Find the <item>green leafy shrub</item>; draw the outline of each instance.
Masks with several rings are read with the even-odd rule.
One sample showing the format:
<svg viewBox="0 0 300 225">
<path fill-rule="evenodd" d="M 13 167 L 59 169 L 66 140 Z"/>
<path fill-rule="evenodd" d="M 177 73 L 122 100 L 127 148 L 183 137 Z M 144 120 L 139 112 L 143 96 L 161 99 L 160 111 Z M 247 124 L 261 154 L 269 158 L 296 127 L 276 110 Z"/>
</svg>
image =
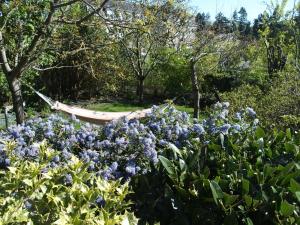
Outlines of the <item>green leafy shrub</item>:
<svg viewBox="0 0 300 225">
<path fill-rule="evenodd" d="M 206 134 L 191 140 L 189 147 L 179 148 L 172 144 L 167 145 L 159 155 L 159 163 L 150 173 L 136 177 L 131 181 L 134 191 L 131 197 L 135 202 L 136 215 L 141 218 L 140 224 L 153 224 L 158 221 L 162 224 L 259 224 L 299 224 L 300 206 L 300 168 L 299 164 L 300 156 L 300 136 L 297 132 L 294 136 L 289 129 L 285 132 L 276 130 L 268 132 L 259 127 L 251 126 L 242 132 L 234 133 L 224 133 L 213 135 Z M 208 136 L 210 142 L 203 142 Z"/>
<path fill-rule="evenodd" d="M 128 211 L 130 203 L 125 199 L 129 191 L 128 183 L 122 184 L 118 181 L 107 181 L 87 171 L 88 166 L 74 156 L 64 166 L 49 168 L 49 159 L 58 153 L 48 148 L 46 143 L 39 144 L 40 152 L 40 156 L 38 160 L 34 161 L 21 161 L 12 154 L 10 156 L 10 166 L 5 170 L 0 170 L 0 224 L 18 224 L 22 223 L 33 224 L 109 224 L 136 224 L 137 221 L 133 214 Z M 10 142 L 6 146 L 8 152 L 13 149 L 14 143 Z"/>
<path fill-rule="evenodd" d="M 266 84 L 264 86 L 267 90 L 262 90 L 260 87 L 252 85 L 247 84 L 243 85 L 231 92 L 227 92 L 222 94 L 222 99 L 231 102 L 231 104 L 233 111 L 240 110 L 239 106 L 250 106 L 254 108 L 259 116 L 261 121 L 268 127 L 277 127 L 286 128 L 291 127 L 296 129 L 300 128 L 296 120 L 290 120 L 288 121 L 283 119 L 284 115 L 296 116 L 296 117 L 300 115 L 300 107 L 299 109 L 300 101 L 299 89 L 300 85 L 299 79 L 296 75 L 288 74 L 282 74 L 272 81 L 272 83 Z"/>
</svg>

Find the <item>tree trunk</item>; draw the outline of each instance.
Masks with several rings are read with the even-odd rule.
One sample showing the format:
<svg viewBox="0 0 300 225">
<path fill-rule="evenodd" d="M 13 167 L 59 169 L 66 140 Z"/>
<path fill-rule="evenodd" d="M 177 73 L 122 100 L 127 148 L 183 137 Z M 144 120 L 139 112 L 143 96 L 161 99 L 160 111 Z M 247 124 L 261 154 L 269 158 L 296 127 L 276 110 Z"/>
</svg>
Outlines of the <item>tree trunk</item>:
<svg viewBox="0 0 300 225">
<path fill-rule="evenodd" d="M 144 101 L 144 78 L 140 78 L 139 81 L 137 90 L 139 99 L 139 104 L 142 104 Z"/>
<path fill-rule="evenodd" d="M 20 81 L 15 74 L 11 74 L 6 76 L 9 86 L 10 91 L 12 95 L 13 104 L 13 108 L 16 116 L 16 120 L 17 124 L 20 124 L 24 122 L 25 116 L 23 103 L 23 99 L 21 89 L 21 83 Z"/>
<path fill-rule="evenodd" d="M 198 119 L 199 118 L 200 104 L 200 93 L 198 81 L 196 70 L 196 62 L 192 60 L 190 62 L 191 70 L 191 74 L 192 88 L 193 102 L 193 106 L 194 110 L 193 117 Z"/>
</svg>

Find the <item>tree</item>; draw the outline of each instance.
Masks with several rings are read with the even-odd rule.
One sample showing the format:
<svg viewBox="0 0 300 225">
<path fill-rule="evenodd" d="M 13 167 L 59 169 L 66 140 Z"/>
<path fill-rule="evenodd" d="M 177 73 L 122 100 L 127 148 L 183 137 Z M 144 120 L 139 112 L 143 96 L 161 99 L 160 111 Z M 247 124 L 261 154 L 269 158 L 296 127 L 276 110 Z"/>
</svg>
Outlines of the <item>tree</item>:
<svg viewBox="0 0 300 225">
<path fill-rule="evenodd" d="M 216 16 L 213 25 L 214 30 L 218 33 L 228 33 L 232 31 L 232 25 L 229 19 L 222 14 L 224 13 L 219 12 Z"/>
<path fill-rule="evenodd" d="M 296 2 L 296 0 L 294 0 L 294 5 L 293 12 L 291 20 L 290 20 L 292 24 L 291 25 L 292 34 L 294 46 L 294 64 L 297 71 L 300 76 L 300 1 Z"/>
<path fill-rule="evenodd" d="M 233 14 L 232 21 L 233 31 L 237 31 L 239 35 L 240 35 L 243 37 L 247 36 L 250 34 L 251 30 L 250 23 L 247 19 L 247 12 L 245 8 L 243 7 L 242 6 L 238 12 L 235 10 Z"/>
<path fill-rule="evenodd" d="M 249 35 L 251 30 L 250 27 L 250 23 L 247 19 L 247 12 L 245 8 L 243 7 L 242 6 L 238 13 L 239 15 L 238 21 L 239 21 L 238 25 L 238 29 L 239 33 L 243 36 L 245 36 Z"/>
<path fill-rule="evenodd" d="M 261 36 L 263 39 L 266 51 L 267 61 L 267 66 L 269 77 L 271 78 L 277 73 L 283 70 L 286 64 L 287 60 L 287 55 L 285 47 L 288 45 L 289 39 L 289 30 L 284 19 L 284 10 L 287 4 L 287 0 L 283 0 L 281 4 L 278 4 L 272 7 L 270 13 L 265 12 L 263 19 L 263 23 L 262 28 L 260 31 Z"/>
<path fill-rule="evenodd" d="M 176 45 L 180 38 L 181 28 L 185 22 L 186 12 L 180 3 L 172 3 L 169 1 L 162 1 L 158 0 L 154 1 L 142 0 L 135 2 L 130 2 L 115 8 L 111 15 L 116 20 L 123 21 L 123 25 L 115 24 L 111 24 L 108 28 L 113 37 L 120 43 L 121 53 L 137 81 L 137 92 L 139 104 L 144 102 L 144 87 L 145 79 L 154 72 L 159 63 L 164 62 L 169 60 L 170 56 L 176 52 Z M 164 51 L 167 49 L 172 51 Z"/>
<path fill-rule="evenodd" d="M 258 39 L 260 35 L 260 31 L 263 27 L 263 14 L 259 14 L 258 16 L 259 17 L 255 19 L 253 25 L 252 30 L 252 34 L 254 37 L 254 38 Z"/>
<path fill-rule="evenodd" d="M 209 67 L 215 67 L 216 65 L 214 61 L 218 62 L 218 59 L 220 57 L 229 49 L 231 48 L 230 45 L 234 42 L 232 34 L 225 34 L 222 32 L 229 32 L 229 30 L 221 28 L 216 29 L 216 22 L 212 26 L 208 24 L 204 27 L 202 21 L 199 25 L 199 21 L 198 17 L 195 17 L 195 21 L 191 23 L 191 27 L 195 27 L 189 31 L 186 35 L 190 38 L 187 38 L 184 44 L 188 48 L 185 49 L 183 54 L 185 55 L 187 63 L 189 67 L 190 75 L 192 85 L 193 105 L 194 111 L 193 115 L 195 119 L 199 117 L 201 95 L 200 92 L 201 88 L 200 81 L 201 79 L 198 73 L 197 67 L 203 67 L 203 63 L 207 57 L 213 57 L 217 58 L 217 61 L 210 58 L 211 62 Z M 219 18 L 223 17 L 220 13 Z M 229 25 L 226 21 L 225 26 Z"/>
<path fill-rule="evenodd" d="M 100 5 L 92 9 L 86 10 L 84 14 L 74 19 L 70 12 L 73 8 L 84 7 L 88 7 L 87 1 L 71 0 L 67 1 L 63 0 L 48 0 L 44 1 L 34 0 L 26 1 L 0 1 L 2 15 L 0 19 L 0 44 L 1 52 L 0 59 L 3 72 L 9 85 L 10 92 L 11 92 L 16 120 L 20 125 L 24 120 L 24 112 L 23 99 L 21 85 L 21 78 L 25 71 L 31 69 L 34 64 L 38 64 L 47 58 L 46 49 L 49 49 L 49 45 L 52 38 L 58 27 L 64 24 L 72 24 L 78 26 L 90 19 L 99 12 L 109 0 L 105 0 L 101 3 L 93 1 Z"/>
</svg>

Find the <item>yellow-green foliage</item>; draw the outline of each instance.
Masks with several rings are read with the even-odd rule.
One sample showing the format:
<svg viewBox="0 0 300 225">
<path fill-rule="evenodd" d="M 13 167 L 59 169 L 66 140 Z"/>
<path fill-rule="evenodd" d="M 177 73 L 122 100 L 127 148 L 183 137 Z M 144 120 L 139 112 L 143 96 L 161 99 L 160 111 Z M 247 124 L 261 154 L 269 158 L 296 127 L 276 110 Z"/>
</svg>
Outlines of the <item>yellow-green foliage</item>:
<svg viewBox="0 0 300 225">
<path fill-rule="evenodd" d="M 137 220 L 132 213 L 128 213 L 130 202 L 124 200 L 129 192 L 128 183 L 122 184 L 118 181 L 107 181 L 94 174 L 87 172 L 87 166 L 81 161 L 74 157 L 63 167 L 57 167 L 45 169 L 49 164 L 48 157 L 57 154 L 54 150 L 48 149 L 44 143 L 39 146 L 41 154 L 39 161 L 22 161 L 10 155 L 11 165 L 6 171 L 1 169 L 0 176 L 0 224 L 67 224 L 77 225 L 86 224 L 101 224 L 105 225 L 126 224 L 136 224 Z M 104 200 L 101 206 L 97 205 L 96 200 L 100 195 Z M 72 177 L 72 182 L 68 184 L 64 183 L 67 174 Z M 7 143 L 6 147 L 8 150 L 14 148 L 14 143 Z"/>
<path fill-rule="evenodd" d="M 299 96 L 300 81 L 298 77 L 288 74 L 281 74 L 281 76 L 273 80 L 272 83 L 269 83 L 270 87 L 265 90 L 261 90 L 258 86 L 252 85 L 243 85 L 231 92 L 223 93 L 222 96 L 223 100 L 229 101 L 234 112 L 238 110 L 240 106 L 250 106 L 254 108 L 261 119 L 261 121 L 268 121 L 268 125 L 273 124 L 284 126 L 288 126 L 297 127 L 297 123 L 295 120 L 291 120 L 287 123 L 287 119 L 283 120 L 284 116 L 292 115 L 295 116 L 300 115 L 300 94 Z"/>
</svg>

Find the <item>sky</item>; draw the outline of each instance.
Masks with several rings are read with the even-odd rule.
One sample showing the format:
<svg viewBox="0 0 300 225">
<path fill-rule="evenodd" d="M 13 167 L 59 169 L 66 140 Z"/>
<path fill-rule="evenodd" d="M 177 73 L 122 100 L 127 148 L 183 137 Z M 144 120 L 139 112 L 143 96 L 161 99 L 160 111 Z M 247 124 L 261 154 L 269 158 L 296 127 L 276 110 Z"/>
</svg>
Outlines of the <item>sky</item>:
<svg viewBox="0 0 300 225">
<path fill-rule="evenodd" d="M 265 2 L 271 2 L 267 0 L 190 0 L 190 6 L 196 9 L 197 12 L 208 12 L 210 15 L 213 20 L 217 12 L 222 12 L 225 16 L 229 18 L 231 17 L 234 10 L 237 9 L 237 11 L 243 6 L 245 7 L 248 14 L 248 20 L 252 22 L 259 14 L 266 10 L 267 6 Z M 289 0 L 287 8 L 290 9 L 293 7 L 293 0 Z"/>
</svg>

